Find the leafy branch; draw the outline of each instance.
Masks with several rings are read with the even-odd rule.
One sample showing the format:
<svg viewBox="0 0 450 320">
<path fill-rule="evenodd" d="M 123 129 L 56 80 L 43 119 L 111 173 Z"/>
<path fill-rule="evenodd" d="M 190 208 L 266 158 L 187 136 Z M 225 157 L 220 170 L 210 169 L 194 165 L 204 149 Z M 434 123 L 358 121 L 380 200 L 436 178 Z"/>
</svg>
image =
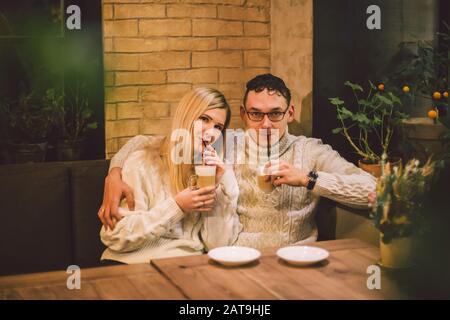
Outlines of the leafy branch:
<svg viewBox="0 0 450 320">
<path fill-rule="evenodd" d="M 364 93 L 364 88 L 347 80 L 344 84 L 351 89 L 356 103 L 356 110 L 352 111 L 343 100 L 338 97 L 328 99 L 330 103 L 337 108 L 337 117 L 340 123 L 339 127 L 333 129 L 332 133 L 343 135 L 358 155 L 364 159 L 377 164 L 381 159 L 381 155 L 386 153 L 387 155 L 395 127 L 408 116 L 397 109 L 402 104 L 400 99 L 391 92 L 384 93 L 380 91 L 370 82 L 370 89 L 365 99 L 359 97 Z M 381 152 L 377 153 L 371 145 L 369 139 L 371 135 L 376 136 Z M 358 130 L 357 138 L 351 136 L 350 130 Z"/>
<path fill-rule="evenodd" d="M 97 129 L 97 122 L 91 120 L 93 114 L 88 102 L 84 86 L 77 83 L 73 91 L 67 96 L 61 91 L 54 89 L 47 90 L 45 95 L 42 100 L 43 105 L 53 110 L 55 118 L 55 126 L 59 132 L 59 136 L 70 143 L 74 143 L 82 139 L 89 129 Z"/>
</svg>

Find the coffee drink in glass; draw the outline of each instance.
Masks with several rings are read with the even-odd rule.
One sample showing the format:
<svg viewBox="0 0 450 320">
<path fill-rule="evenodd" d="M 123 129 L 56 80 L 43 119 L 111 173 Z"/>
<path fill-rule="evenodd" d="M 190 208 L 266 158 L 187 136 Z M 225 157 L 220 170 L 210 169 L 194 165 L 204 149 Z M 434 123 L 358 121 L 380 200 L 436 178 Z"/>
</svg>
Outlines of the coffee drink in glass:
<svg viewBox="0 0 450 320">
<path fill-rule="evenodd" d="M 198 165 L 196 166 L 195 167 L 195 172 L 198 177 L 197 182 L 197 187 L 200 188 L 211 186 L 215 186 L 216 166 Z"/>
<path fill-rule="evenodd" d="M 263 191 L 267 193 L 273 192 L 274 186 L 271 180 L 271 176 L 269 174 L 269 170 L 263 166 L 259 166 L 257 172 L 257 183 L 259 188 Z"/>
</svg>

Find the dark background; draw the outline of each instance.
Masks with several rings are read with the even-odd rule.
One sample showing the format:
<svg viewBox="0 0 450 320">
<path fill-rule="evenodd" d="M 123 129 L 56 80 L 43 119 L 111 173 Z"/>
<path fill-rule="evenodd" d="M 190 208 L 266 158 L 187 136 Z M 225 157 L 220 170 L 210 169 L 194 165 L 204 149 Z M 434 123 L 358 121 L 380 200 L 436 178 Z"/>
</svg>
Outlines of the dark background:
<svg viewBox="0 0 450 320">
<path fill-rule="evenodd" d="M 83 159 L 99 159 L 105 157 L 104 118 L 101 0 L 91 0 L 62 1 L 58 0 L 17 0 L 0 2 L 0 13 L 7 17 L 14 31 L 14 36 L 8 36 L 5 31 L 0 29 L 0 90 L 2 95 L 17 96 L 18 84 L 35 85 L 43 89 L 59 85 L 69 89 L 79 75 L 89 79 L 88 84 L 90 106 L 94 109 L 95 119 L 100 127 L 91 133 L 88 140 L 88 150 Z M 346 80 L 365 84 L 370 80 L 376 83 L 384 74 L 384 67 L 398 47 L 399 40 L 403 31 L 401 23 L 398 19 L 398 6 L 407 4 L 408 0 L 314 0 L 314 16 L 313 135 L 332 145 L 349 160 L 356 161 L 357 157 L 342 136 L 332 134 L 331 130 L 337 126 L 336 111 L 328 102 L 328 98 L 338 96 L 348 99 L 348 93 L 343 84 Z M 66 15 L 65 10 L 71 3 L 81 7 L 82 30 L 68 30 L 65 26 Z M 381 10 L 382 30 L 367 30 L 366 25 L 366 8 L 372 4 L 380 5 Z M 440 0 L 440 20 L 450 21 L 450 0 Z M 48 6 L 64 7 L 62 22 L 53 22 L 54 17 L 49 13 Z M 52 160 L 51 151 L 47 160 Z"/>
<path fill-rule="evenodd" d="M 408 6 L 408 0 L 314 0 L 313 89 L 313 136 L 320 138 L 326 143 L 331 145 L 349 160 L 356 162 L 358 157 L 342 135 L 333 135 L 332 130 L 338 126 L 335 108 L 329 103 L 328 98 L 335 97 L 351 100 L 350 91 L 343 85 L 346 80 L 368 86 L 368 79 L 376 84 L 387 74 L 386 66 L 397 51 L 403 35 L 406 31 L 400 18 L 409 19 L 414 23 L 426 25 L 428 21 L 415 21 L 416 17 L 414 12 L 409 12 L 409 15 L 401 16 L 399 12 L 399 6 Z M 368 6 L 373 4 L 381 7 L 382 30 L 368 30 L 366 26 L 367 15 L 366 10 Z M 438 21 L 450 21 L 450 0 L 441 0 L 439 4 L 439 14 Z M 392 146 L 398 144 L 394 139 Z"/>
<path fill-rule="evenodd" d="M 15 0 L 15 1 L 0 1 L 0 20 L 7 21 L 9 31 L 4 29 L 5 23 L 0 23 L 0 94 L 4 97 L 17 97 L 21 86 L 35 89 L 41 94 L 51 87 L 63 88 L 67 96 L 73 91 L 78 80 L 85 82 L 88 89 L 87 93 L 90 106 L 94 113 L 94 119 L 98 124 L 98 128 L 89 132 L 86 149 L 83 159 L 105 159 L 103 60 L 102 37 L 101 0 L 76 0 L 72 1 L 56 0 Z M 78 5 L 81 10 L 81 30 L 70 30 L 66 28 L 66 20 L 69 15 L 65 13 L 67 7 L 73 4 Z M 54 161 L 55 155 L 50 148 L 47 157 L 47 161 Z M 57 17 L 62 13 L 62 19 Z M 50 144 L 55 142 L 50 138 Z"/>
<path fill-rule="evenodd" d="M 356 162 L 358 158 L 343 136 L 332 134 L 332 129 L 338 127 L 335 108 L 329 103 L 328 98 L 337 96 L 350 101 L 349 91 L 343 85 L 346 80 L 363 84 L 370 80 L 375 83 L 381 80 L 386 71 L 385 67 L 397 50 L 404 27 L 399 20 L 394 7 L 401 5 L 408 5 L 409 0 L 314 0 L 313 107 L 313 136 L 318 137 L 338 150 L 346 159 Z M 421 240 L 422 246 L 417 254 L 420 258 L 416 267 L 407 272 L 400 271 L 392 275 L 398 282 L 399 288 L 414 299 L 450 299 L 450 261 L 448 244 L 450 243 L 450 209 L 448 183 L 450 179 L 450 171 L 448 166 L 441 172 L 430 197 L 423 205 L 427 208 L 426 219 L 430 229 L 426 237 Z M 366 8 L 373 3 L 381 7 L 382 30 L 371 30 L 366 29 Z M 450 22 L 450 0 L 441 0 L 439 4 L 439 13 L 438 20 L 440 31 L 443 31 L 442 21 Z M 427 23 L 422 21 L 418 21 L 413 11 L 409 18 L 415 23 Z M 399 148 L 399 139 L 392 144 Z"/>
</svg>

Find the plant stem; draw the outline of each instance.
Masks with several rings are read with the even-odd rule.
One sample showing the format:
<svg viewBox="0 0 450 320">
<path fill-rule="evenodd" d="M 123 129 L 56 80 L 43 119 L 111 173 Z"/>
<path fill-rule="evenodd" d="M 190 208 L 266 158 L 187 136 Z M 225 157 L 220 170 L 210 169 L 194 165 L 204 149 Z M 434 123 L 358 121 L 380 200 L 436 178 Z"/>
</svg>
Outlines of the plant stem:
<svg viewBox="0 0 450 320">
<path fill-rule="evenodd" d="M 366 154 L 356 146 L 349 134 L 341 116 L 340 115 L 338 111 L 338 116 L 342 124 L 343 128 L 344 135 L 354 149 L 357 153 L 359 155 L 366 159 L 367 155 L 368 154 Z"/>
</svg>

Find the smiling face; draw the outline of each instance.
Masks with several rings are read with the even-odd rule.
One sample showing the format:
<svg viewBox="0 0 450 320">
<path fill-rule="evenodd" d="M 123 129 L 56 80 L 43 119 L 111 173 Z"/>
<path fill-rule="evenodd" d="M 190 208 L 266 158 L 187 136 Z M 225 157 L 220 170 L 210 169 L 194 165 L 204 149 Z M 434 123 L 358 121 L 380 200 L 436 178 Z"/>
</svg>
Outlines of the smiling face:
<svg viewBox="0 0 450 320">
<path fill-rule="evenodd" d="M 274 130 L 278 130 L 278 138 L 282 137 L 286 131 L 288 123 L 292 122 L 294 118 L 294 105 L 288 106 L 285 98 L 277 92 L 265 89 L 261 92 L 251 91 L 248 94 L 245 109 L 241 105 L 240 114 L 242 119 L 245 123 L 247 129 L 254 129 L 259 133 L 259 131 L 270 134 Z M 256 112 L 268 113 L 271 112 L 286 112 L 282 120 L 278 121 L 271 121 L 267 115 L 260 121 L 255 121 L 249 118 L 247 113 Z"/>
<path fill-rule="evenodd" d="M 224 129 L 227 115 L 226 110 L 224 109 L 215 108 L 215 109 L 206 110 L 199 118 L 194 124 L 194 149 L 198 151 L 202 150 L 202 145 L 207 144 L 212 144 L 218 140 Z"/>
</svg>

